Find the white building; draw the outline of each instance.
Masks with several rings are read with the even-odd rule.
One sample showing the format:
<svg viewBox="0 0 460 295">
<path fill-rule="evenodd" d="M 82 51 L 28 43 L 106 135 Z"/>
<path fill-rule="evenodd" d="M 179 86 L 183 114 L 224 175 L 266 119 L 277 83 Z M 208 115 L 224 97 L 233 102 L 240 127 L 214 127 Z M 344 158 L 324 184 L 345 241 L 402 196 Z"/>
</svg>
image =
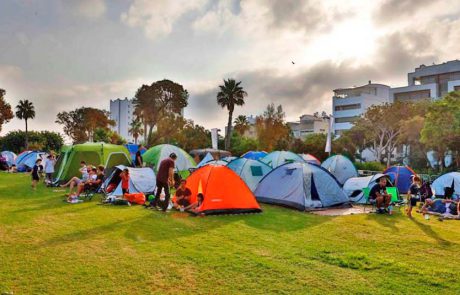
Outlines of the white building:
<svg viewBox="0 0 460 295">
<path fill-rule="evenodd" d="M 333 99 L 334 135 L 339 136 L 344 131 L 352 128 L 354 122 L 371 106 L 390 102 L 390 87 L 383 84 L 377 84 L 369 82 L 369 83 L 365 85 L 357 87 L 335 89 Z"/>
<path fill-rule="evenodd" d="M 134 108 L 132 99 L 124 98 L 126 99 L 118 99 L 120 98 L 114 100 L 110 100 L 110 118 L 116 122 L 116 125 L 112 127 L 112 130 L 115 131 L 129 142 L 134 142 L 134 138 L 129 132 L 131 122 L 134 118 L 133 114 Z"/>
<path fill-rule="evenodd" d="M 460 90 L 460 60 L 453 60 L 440 64 L 436 64 L 429 66 L 421 65 L 412 72 L 408 73 L 408 86 L 392 88 L 390 92 L 390 97 L 392 102 L 399 101 L 415 101 L 423 99 L 434 99 L 439 98 L 452 91 Z"/>
<path fill-rule="evenodd" d="M 301 139 L 305 139 L 308 135 L 318 133 L 322 133 L 326 134 L 328 129 L 328 120 L 323 118 L 317 113 L 311 115 L 306 114 L 301 116 L 298 121 L 294 122 L 287 122 L 293 133 L 293 137 Z"/>
</svg>

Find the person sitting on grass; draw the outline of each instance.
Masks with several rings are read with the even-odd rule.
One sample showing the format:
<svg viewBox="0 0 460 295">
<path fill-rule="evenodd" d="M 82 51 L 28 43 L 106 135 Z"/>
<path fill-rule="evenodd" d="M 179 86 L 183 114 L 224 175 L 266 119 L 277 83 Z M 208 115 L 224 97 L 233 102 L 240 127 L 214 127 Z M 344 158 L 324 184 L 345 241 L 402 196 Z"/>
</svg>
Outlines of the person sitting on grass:
<svg viewBox="0 0 460 295">
<path fill-rule="evenodd" d="M 180 185 L 179 187 L 176 191 L 175 196 L 174 208 L 178 210 L 182 211 L 187 207 L 190 205 L 190 201 L 191 193 L 190 189 L 186 187 L 186 183 L 187 183 L 185 179 L 180 180 Z"/>
<path fill-rule="evenodd" d="M 85 161 L 81 161 L 79 170 L 82 175 L 81 179 L 77 177 L 73 177 L 66 183 L 59 186 L 63 188 L 68 187 L 70 187 L 69 194 L 69 195 L 72 194 L 73 189 L 78 186 L 81 182 L 83 182 L 87 181 L 89 176 L 89 172 L 91 171 L 91 167 L 88 168 Z"/>
<path fill-rule="evenodd" d="M 446 207 L 444 201 L 440 199 L 426 199 L 424 204 L 421 209 L 421 213 L 426 214 L 428 213 L 433 214 L 444 214 L 446 211 Z"/>
<path fill-rule="evenodd" d="M 42 159 L 37 159 L 34 166 L 33 167 L 31 171 L 32 182 L 32 186 L 33 190 L 36 190 L 37 183 L 38 183 L 40 179 L 39 174 L 39 172 L 41 164 Z"/>
<path fill-rule="evenodd" d="M 413 177 L 412 175 L 412 183 L 410 187 L 408 192 L 409 200 L 408 207 L 406 212 L 408 217 L 412 218 L 412 208 L 416 206 L 417 202 L 421 200 L 421 180 L 419 176 L 414 175 Z"/>
<path fill-rule="evenodd" d="M 375 202 L 376 203 L 377 211 L 378 214 L 388 213 L 388 208 L 391 202 L 391 195 L 390 195 L 386 192 L 387 184 L 387 178 L 385 177 L 381 177 L 376 185 L 374 185 L 370 191 L 369 195 L 369 199 L 371 203 Z"/>
<path fill-rule="evenodd" d="M 202 193 L 198 193 L 197 196 L 197 201 L 191 204 L 185 208 L 185 211 L 191 212 L 192 213 L 197 214 L 200 212 L 201 208 L 200 208 L 202 205 L 204 201 L 204 196 Z"/>
<path fill-rule="evenodd" d="M 129 185 L 130 177 L 128 168 L 124 168 L 122 172 L 120 174 L 121 182 L 122 194 L 124 195 L 128 193 L 129 193 Z"/>
</svg>

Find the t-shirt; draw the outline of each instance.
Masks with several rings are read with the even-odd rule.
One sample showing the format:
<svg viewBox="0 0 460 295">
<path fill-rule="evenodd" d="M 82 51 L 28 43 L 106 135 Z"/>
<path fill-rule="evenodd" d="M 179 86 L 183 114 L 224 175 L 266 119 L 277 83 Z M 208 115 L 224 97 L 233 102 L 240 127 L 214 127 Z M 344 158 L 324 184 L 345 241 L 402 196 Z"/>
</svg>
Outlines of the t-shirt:
<svg viewBox="0 0 460 295">
<path fill-rule="evenodd" d="M 434 212 L 440 213 L 443 214 L 446 212 L 446 204 L 443 203 L 442 200 L 435 200 L 432 204 L 428 209 L 429 211 Z"/>
<path fill-rule="evenodd" d="M 420 186 L 417 184 L 413 183 L 410 187 L 409 190 L 411 195 L 419 196 L 420 194 Z"/>
<path fill-rule="evenodd" d="M 122 189 L 129 189 L 129 175 L 128 175 L 124 173 L 122 173 L 121 176 Z"/>
<path fill-rule="evenodd" d="M 373 186 L 369 194 L 369 198 L 372 199 L 376 199 L 377 197 L 377 193 L 381 193 L 379 194 L 384 195 L 386 192 L 386 187 L 388 186 L 381 187 L 380 184 L 377 183 L 377 184 Z"/>
<path fill-rule="evenodd" d="M 45 163 L 45 173 L 54 173 L 54 170 L 55 160 L 48 159 Z"/>
<path fill-rule="evenodd" d="M 175 161 L 170 158 L 167 158 L 162 161 L 161 162 L 158 171 L 157 178 L 157 182 L 166 183 L 167 183 L 169 176 L 169 169 L 172 168 L 174 169 L 175 165 Z"/>
<path fill-rule="evenodd" d="M 175 195 L 178 197 L 185 197 L 187 198 L 191 196 L 191 192 L 189 188 L 185 188 L 185 189 L 178 188 L 176 191 Z"/>
</svg>

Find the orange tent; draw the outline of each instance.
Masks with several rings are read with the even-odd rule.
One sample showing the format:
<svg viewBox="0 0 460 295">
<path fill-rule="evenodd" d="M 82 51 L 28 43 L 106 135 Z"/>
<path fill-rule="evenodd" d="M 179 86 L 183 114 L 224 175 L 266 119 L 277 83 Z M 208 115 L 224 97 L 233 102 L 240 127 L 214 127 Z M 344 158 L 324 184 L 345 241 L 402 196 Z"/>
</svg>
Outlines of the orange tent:
<svg viewBox="0 0 460 295">
<path fill-rule="evenodd" d="M 261 212 L 260 207 L 251 191 L 240 177 L 231 170 L 225 166 L 206 165 L 193 172 L 187 179 L 187 187 L 192 191 L 191 203 L 196 202 L 197 194 L 201 192 L 204 196 L 204 201 L 199 209 L 199 213 L 203 213 L 207 215 L 218 214 L 252 213 Z"/>
</svg>

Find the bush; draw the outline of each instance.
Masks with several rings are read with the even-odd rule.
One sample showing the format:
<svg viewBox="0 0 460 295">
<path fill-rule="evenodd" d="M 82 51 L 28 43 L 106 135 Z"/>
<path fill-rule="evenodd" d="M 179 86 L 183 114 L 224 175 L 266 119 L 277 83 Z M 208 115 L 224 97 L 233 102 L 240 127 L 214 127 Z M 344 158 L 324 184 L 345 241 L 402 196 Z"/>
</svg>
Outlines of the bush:
<svg viewBox="0 0 460 295">
<path fill-rule="evenodd" d="M 386 165 L 383 164 L 379 162 L 364 162 L 362 163 L 354 163 L 356 168 L 359 170 L 363 170 L 378 171 L 383 171 L 386 169 Z"/>
<path fill-rule="evenodd" d="M 29 141 L 29 149 L 32 150 L 36 149 L 42 150 L 47 152 L 54 151 L 59 151 L 64 143 L 64 141 L 62 137 L 59 133 L 46 131 L 28 131 Z M 0 138 L 0 144 L 1 150 L 8 150 L 17 153 L 19 153 L 25 150 L 25 131 L 12 131 L 5 135 L 4 137 Z"/>
</svg>

